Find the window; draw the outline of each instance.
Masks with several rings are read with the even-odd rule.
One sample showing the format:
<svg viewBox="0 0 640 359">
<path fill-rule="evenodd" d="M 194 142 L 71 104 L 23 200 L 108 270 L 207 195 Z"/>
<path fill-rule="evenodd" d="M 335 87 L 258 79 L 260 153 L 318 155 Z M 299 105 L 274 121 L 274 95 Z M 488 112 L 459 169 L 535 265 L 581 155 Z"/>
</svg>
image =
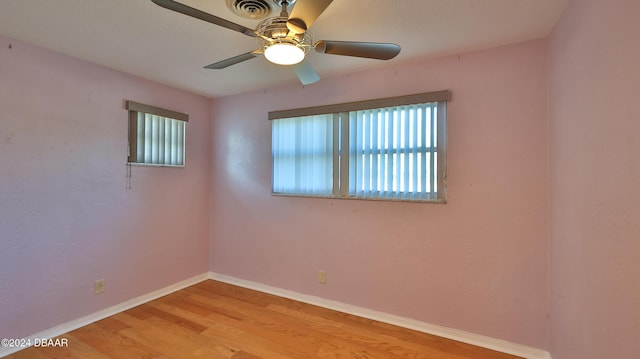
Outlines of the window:
<svg viewBox="0 0 640 359">
<path fill-rule="evenodd" d="M 270 112 L 269 117 L 272 122 L 272 190 L 273 194 L 327 197 L 445 202 L 446 146 L 446 102 L 449 98 L 449 91 L 438 92 L 320 107 Z"/>
<path fill-rule="evenodd" d="M 182 167 L 185 163 L 185 125 L 188 120 L 188 115 L 127 100 L 126 105 L 129 115 L 129 146 L 128 163 L 133 164 L 139 164 L 161 166 L 169 166 Z"/>
</svg>

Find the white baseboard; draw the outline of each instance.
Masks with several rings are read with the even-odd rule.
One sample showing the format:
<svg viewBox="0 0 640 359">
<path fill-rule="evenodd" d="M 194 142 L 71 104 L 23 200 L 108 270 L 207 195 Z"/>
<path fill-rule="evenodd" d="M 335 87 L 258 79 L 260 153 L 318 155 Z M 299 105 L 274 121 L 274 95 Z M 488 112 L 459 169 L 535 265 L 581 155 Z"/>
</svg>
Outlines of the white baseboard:
<svg viewBox="0 0 640 359">
<path fill-rule="evenodd" d="M 346 313 L 450 339 L 529 359 L 551 359 L 551 355 L 546 351 L 493 338 L 414 320 L 369 309 L 286 290 L 228 276 L 209 272 L 182 281 L 153 292 L 132 299 L 119 304 L 37 333 L 23 339 L 33 343 L 36 339 L 57 337 L 71 331 L 174 292 L 205 280 L 210 279 L 255 290 Z M 0 348 L 0 358 L 10 355 L 25 348 Z"/>
<path fill-rule="evenodd" d="M 145 303 L 211 278 L 209 273 L 203 273 L 203 274 L 195 276 L 147 294 L 137 297 L 114 306 L 107 308 L 91 314 L 53 327 L 24 338 L 26 343 L 34 343 L 36 339 L 49 338 L 60 336 L 66 333 L 105 318 L 119 313 Z M 26 348 L 24 347 L 14 348 L 4 347 L 0 347 L 0 358 L 4 357 Z"/>
<path fill-rule="evenodd" d="M 349 314 L 430 334 L 517 356 L 529 359 L 551 359 L 550 352 L 498 339 L 419 321 L 369 309 L 299 293 L 216 273 L 210 272 L 208 278 L 218 281 L 278 296 L 338 311 Z"/>
</svg>

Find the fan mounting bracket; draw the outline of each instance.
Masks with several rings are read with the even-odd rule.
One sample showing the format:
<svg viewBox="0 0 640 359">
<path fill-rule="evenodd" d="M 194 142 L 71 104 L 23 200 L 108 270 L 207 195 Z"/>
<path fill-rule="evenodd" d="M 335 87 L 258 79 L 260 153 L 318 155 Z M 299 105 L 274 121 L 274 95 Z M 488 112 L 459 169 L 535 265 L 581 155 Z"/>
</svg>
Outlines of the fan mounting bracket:
<svg viewBox="0 0 640 359">
<path fill-rule="evenodd" d="M 290 7 L 294 5 L 296 1 L 297 0 L 272 0 L 277 6 L 281 7 L 283 3 L 284 2 L 286 1 L 288 7 Z"/>
</svg>

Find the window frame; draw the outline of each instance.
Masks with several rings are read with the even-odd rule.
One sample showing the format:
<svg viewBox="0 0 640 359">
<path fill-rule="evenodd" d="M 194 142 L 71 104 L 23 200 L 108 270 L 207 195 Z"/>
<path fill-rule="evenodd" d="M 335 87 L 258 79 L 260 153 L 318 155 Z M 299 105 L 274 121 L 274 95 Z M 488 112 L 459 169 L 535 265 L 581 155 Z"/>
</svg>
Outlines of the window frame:
<svg viewBox="0 0 640 359">
<path fill-rule="evenodd" d="M 127 164 L 135 166 L 167 167 L 182 168 L 186 166 L 186 124 L 189 120 L 189 115 L 187 114 L 166 109 L 133 101 L 127 100 L 124 105 L 128 111 L 129 118 L 128 135 L 128 145 Z M 164 162 L 160 163 L 150 163 L 141 161 L 137 158 L 138 154 L 136 149 L 138 145 L 138 113 L 153 115 L 163 117 L 164 120 L 175 120 L 184 122 L 182 133 L 181 148 L 182 163 L 174 164 Z"/>
<path fill-rule="evenodd" d="M 450 100 L 450 90 L 439 91 L 402 96 L 321 106 L 269 112 L 268 117 L 270 121 L 290 118 L 320 115 L 334 115 L 334 138 L 333 149 L 334 153 L 333 170 L 333 193 L 329 195 L 317 195 L 301 193 L 283 193 L 274 191 L 274 167 L 273 146 L 271 150 L 272 155 L 271 172 L 271 189 L 272 195 L 276 196 L 368 200 L 395 201 L 404 201 L 422 203 L 446 203 L 447 177 L 447 104 Z M 346 133 L 345 128 L 349 126 L 349 112 L 430 103 L 437 103 L 437 129 L 436 133 L 437 143 L 436 150 L 438 162 L 434 182 L 437 186 L 436 198 L 393 198 L 353 196 L 349 192 L 349 187 L 340 184 L 348 183 L 352 165 L 347 161 L 335 161 L 341 156 L 350 157 L 349 135 L 341 141 L 336 140 L 339 132 Z M 346 115 L 346 120 L 336 120 Z M 337 170 L 339 175 L 334 175 Z M 273 127 L 271 132 L 273 137 Z"/>
</svg>

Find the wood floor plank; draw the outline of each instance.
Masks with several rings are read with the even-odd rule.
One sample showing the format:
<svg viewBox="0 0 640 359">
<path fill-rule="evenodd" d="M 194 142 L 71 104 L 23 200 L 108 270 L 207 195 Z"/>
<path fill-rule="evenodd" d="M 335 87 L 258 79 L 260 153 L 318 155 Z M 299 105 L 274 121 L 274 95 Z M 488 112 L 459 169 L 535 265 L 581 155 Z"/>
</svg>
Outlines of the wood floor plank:
<svg viewBox="0 0 640 359">
<path fill-rule="evenodd" d="M 80 340 L 71 333 L 67 333 L 62 337 L 66 337 L 69 341 L 69 346 L 67 347 L 67 351 L 69 355 L 69 358 L 80 359 L 86 358 L 97 359 L 109 359 L 108 356 L 100 352 L 94 348 L 84 341 Z M 59 359 L 62 357 L 58 357 L 55 359 Z M 57 354 L 58 350 L 55 351 Z"/>
<path fill-rule="evenodd" d="M 134 328 L 126 329 L 118 334 L 122 336 L 138 343 L 144 346 L 153 348 L 154 350 L 172 358 L 178 358 L 182 357 L 187 358 L 193 355 L 200 347 L 197 342 L 193 342 L 171 331 L 176 327 L 166 328 L 161 327 L 166 323 L 155 319 L 147 320 L 144 324 L 139 324 Z"/>
<path fill-rule="evenodd" d="M 264 353 L 264 358 L 290 358 L 291 356 L 284 356 L 280 354 L 283 350 L 280 346 L 261 337 L 240 329 L 239 320 L 226 316 L 213 313 L 210 315 L 203 315 L 188 311 L 182 308 L 170 306 L 167 304 L 157 303 L 156 305 L 177 315 L 186 317 L 208 326 L 208 330 L 201 334 L 215 342 L 223 343 L 232 351 L 250 350 L 257 352 Z"/>
<path fill-rule="evenodd" d="M 211 280 L 208 280 L 62 335 L 69 343 L 67 347 L 32 347 L 7 357 L 7 359 L 45 359 L 80 358 L 111 359 L 128 358 L 171 359 L 199 358 L 230 359 L 311 359 L 315 358 L 338 359 L 369 359 L 373 358 L 398 359 L 516 359 L 517 357 L 387 324 Z"/>
</svg>

